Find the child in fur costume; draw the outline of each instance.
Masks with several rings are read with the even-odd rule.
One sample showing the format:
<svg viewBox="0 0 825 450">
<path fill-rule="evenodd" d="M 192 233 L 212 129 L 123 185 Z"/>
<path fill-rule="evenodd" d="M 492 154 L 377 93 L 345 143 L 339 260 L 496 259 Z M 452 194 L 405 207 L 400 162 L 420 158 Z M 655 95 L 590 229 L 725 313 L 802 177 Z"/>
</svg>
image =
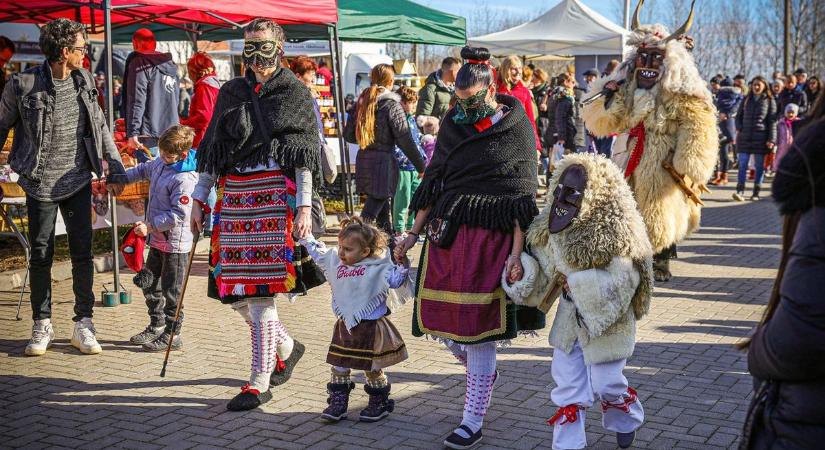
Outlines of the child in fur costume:
<svg viewBox="0 0 825 450">
<path fill-rule="evenodd" d="M 599 155 L 577 154 L 565 156 L 549 184 L 554 200 L 533 222 L 528 231 L 527 243 L 540 268 L 534 275 L 530 273 L 535 264 L 525 264 L 523 281 L 504 285 L 510 297 L 529 306 L 543 304 L 546 310 L 553 299 L 549 292 L 562 292 L 549 338 L 553 348 L 552 375 L 556 385 L 550 396 L 559 409 L 548 422 L 554 426 L 553 449 L 577 449 L 586 447 L 585 409 L 593 405 L 594 393 L 600 402 L 605 428 L 616 433 L 619 446 L 627 449 L 644 419 L 644 411 L 635 391 L 630 387 L 623 373 L 626 361 L 634 351 L 636 321 L 647 313 L 652 289 L 652 248 L 632 194 L 619 169 L 609 160 Z"/>
<path fill-rule="evenodd" d="M 189 126 L 175 125 L 166 130 L 159 138 L 159 157 L 127 170 L 126 175 L 129 184 L 148 179 L 150 183 L 150 193 L 145 222 L 136 222 L 133 232 L 138 236 L 149 236 L 150 251 L 145 266 L 134 279 L 135 284 L 143 290 L 151 323 L 143 330 L 130 338 L 130 343 L 141 346 L 146 351 L 165 351 L 172 338 L 172 350 L 181 349 L 180 325 L 176 327 L 175 337 L 171 336 L 184 273 L 194 238 L 190 225 L 190 219 L 192 204 L 191 197 L 198 180 L 196 169 L 196 152 L 191 149 L 195 133 Z M 183 321 L 183 313 L 181 309 L 179 321 Z"/>
<path fill-rule="evenodd" d="M 346 417 L 350 392 L 355 386 L 350 377 L 351 369 L 365 370 L 366 379 L 365 391 L 369 394 L 369 404 L 359 415 L 360 422 L 377 422 L 394 410 L 394 401 L 389 399 L 390 384 L 382 369 L 407 359 L 407 351 L 401 335 L 389 319 L 388 297 L 397 298 L 389 289 L 407 288 L 409 298 L 409 260 L 405 257 L 400 265 L 391 262 L 386 235 L 373 225 L 356 217 L 342 222 L 338 240 L 338 248 L 330 249 L 311 237 L 301 240 L 324 273 L 331 286 L 333 312 L 338 317 L 326 361 L 331 365 L 331 381 L 327 384 L 329 406 L 321 413 L 324 419 L 335 423 Z"/>
<path fill-rule="evenodd" d="M 672 34 L 662 24 L 646 25 L 639 24 L 640 10 L 644 1 L 640 0 L 634 15 L 627 45 L 633 50 L 617 71 L 593 82 L 592 92 L 607 94 L 592 102 L 584 101 L 582 115 L 587 129 L 597 137 L 609 136 L 614 133 L 627 134 L 627 152 L 620 148 L 614 149 L 614 158 L 624 160 L 620 164 L 633 191 L 654 251 L 654 276 L 657 281 L 668 281 L 671 277 L 668 260 L 676 256 L 676 244 L 699 227 L 702 202 L 698 198 L 705 188 L 702 183 L 710 178 L 717 160 L 718 144 L 715 107 L 706 83 L 700 75 L 690 52 L 694 42 L 687 35 L 693 20 L 693 7 L 685 24 Z"/>
</svg>

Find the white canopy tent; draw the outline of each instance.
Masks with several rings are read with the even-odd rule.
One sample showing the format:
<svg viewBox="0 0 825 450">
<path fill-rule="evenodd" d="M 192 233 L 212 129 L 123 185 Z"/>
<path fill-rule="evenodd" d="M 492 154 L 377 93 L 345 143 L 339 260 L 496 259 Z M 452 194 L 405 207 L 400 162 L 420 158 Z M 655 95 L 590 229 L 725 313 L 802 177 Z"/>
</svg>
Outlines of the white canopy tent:
<svg viewBox="0 0 825 450">
<path fill-rule="evenodd" d="M 628 31 L 597 13 L 577 0 L 562 0 L 560 3 L 538 18 L 526 23 L 501 31 L 468 39 L 469 45 L 489 48 L 492 55 L 516 54 L 529 59 L 546 55 L 621 55 L 624 37 Z"/>
</svg>

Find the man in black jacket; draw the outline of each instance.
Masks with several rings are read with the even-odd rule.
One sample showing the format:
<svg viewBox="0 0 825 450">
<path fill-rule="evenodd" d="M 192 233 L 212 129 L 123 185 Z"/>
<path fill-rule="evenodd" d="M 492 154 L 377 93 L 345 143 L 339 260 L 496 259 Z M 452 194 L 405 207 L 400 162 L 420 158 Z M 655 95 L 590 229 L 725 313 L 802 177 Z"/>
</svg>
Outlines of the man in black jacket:
<svg viewBox="0 0 825 450">
<path fill-rule="evenodd" d="M 122 116 L 125 120 L 129 148 L 137 148 L 141 143 L 148 147 L 156 147 L 158 137 L 168 128 L 179 123 L 178 113 L 180 85 L 176 66 L 170 53 L 157 53 L 155 37 L 150 30 L 143 28 L 136 31 L 132 40 L 135 51 L 127 57 L 122 90 L 126 96 L 122 106 Z"/>
<path fill-rule="evenodd" d="M 20 177 L 18 183 L 25 192 L 29 222 L 31 290 L 31 304 L 34 323 L 32 337 L 25 351 L 28 356 L 43 355 L 54 339 L 55 334 L 51 324 L 51 269 L 53 260 L 55 224 L 59 210 L 65 222 L 72 265 L 75 323 L 71 344 L 85 354 L 100 354 L 101 348 L 96 339 L 92 316 L 95 297 L 92 289 L 94 269 L 92 259 L 91 186 L 92 172 L 102 177 L 108 170 L 113 176 L 124 173 L 120 158 L 98 102 L 93 77 L 81 66 L 88 48 L 83 24 L 61 18 L 48 23 L 41 29 L 40 46 L 47 59 L 45 63 L 14 75 L 6 85 L 0 104 L 0 143 L 5 142 L 11 128 L 15 129 L 15 138 L 9 157 L 9 165 Z M 122 190 L 122 185 L 109 184 L 110 189 L 117 194 Z M 99 155 L 103 155 L 107 164 L 103 163 Z"/>
<path fill-rule="evenodd" d="M 797 78 L 795 74 L 789 74 L 786 78 L 786 85 L 784 90 L 780 94 L 777 99 L 777 111 L 783 111 L 787 105 L 793 103 L 799 106 L 799 115 L 801 116 L 805 114 L 808 108 L 807 96 L 804 90 L 798 89 Z"/>
</svg>

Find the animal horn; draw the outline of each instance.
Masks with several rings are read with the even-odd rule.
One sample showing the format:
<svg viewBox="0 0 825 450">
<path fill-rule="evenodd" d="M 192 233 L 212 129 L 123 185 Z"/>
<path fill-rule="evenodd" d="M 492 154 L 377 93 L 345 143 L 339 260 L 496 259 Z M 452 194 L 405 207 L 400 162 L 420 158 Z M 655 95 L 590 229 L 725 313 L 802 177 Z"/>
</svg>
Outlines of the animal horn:
<svg viewBox="0 0 825 450">
<path fill-rule="evenodd" d="M 692 0 L 690 12 L 689 16 L 684 24 L 667 38 L 666 38 L 664 42 L 667 42 L 671 40 L 687 34 L 691 27 L 693 23 L 694 17 L 694 8 L 696 0 Z"/>
<path fill-rule="evenodd" d="M 641 27 L 640 20 L 640 12 L 641 8 L 644 3 L 644 0 L 639 0 L 639 2 L 636 7 L 634 13 L 631 24 L 631 31 L 635 31 Z"/>
</svg>

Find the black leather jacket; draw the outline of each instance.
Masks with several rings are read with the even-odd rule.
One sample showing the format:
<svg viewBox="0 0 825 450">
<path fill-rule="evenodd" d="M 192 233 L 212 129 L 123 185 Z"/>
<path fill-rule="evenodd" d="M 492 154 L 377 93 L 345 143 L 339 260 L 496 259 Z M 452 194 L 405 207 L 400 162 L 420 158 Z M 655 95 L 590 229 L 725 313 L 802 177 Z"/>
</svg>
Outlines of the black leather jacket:
<svg viewBox="0 0 825 450">
<path fill-rule="evenodd" d="M 51 145 L 53 121 L 60 120 L 60 111 L 54 111 L 55 97 L 55 89 L 50 66 L 45 61 L 43 64 L 14 75 L 6 84 L 0 102 L 0 143 L 6 142 L 10 128 L 15 130 L 13 145 L 9 157 L 9 163 L 13 171 L 37 182 L 41 151 Z M 125 174 L 124 169 L 112 136 L 106 124 L 104 114 L 97 101 L 98 94 L 90 73 L 83 68 L 71 72 L 82 104 L 81 113 L 86 113 L 91 135 L 84 138 L 85 147 L 94 172 L 102 176 L 101 159 L 106 158 L 111 174 Z"/>
</svg>

